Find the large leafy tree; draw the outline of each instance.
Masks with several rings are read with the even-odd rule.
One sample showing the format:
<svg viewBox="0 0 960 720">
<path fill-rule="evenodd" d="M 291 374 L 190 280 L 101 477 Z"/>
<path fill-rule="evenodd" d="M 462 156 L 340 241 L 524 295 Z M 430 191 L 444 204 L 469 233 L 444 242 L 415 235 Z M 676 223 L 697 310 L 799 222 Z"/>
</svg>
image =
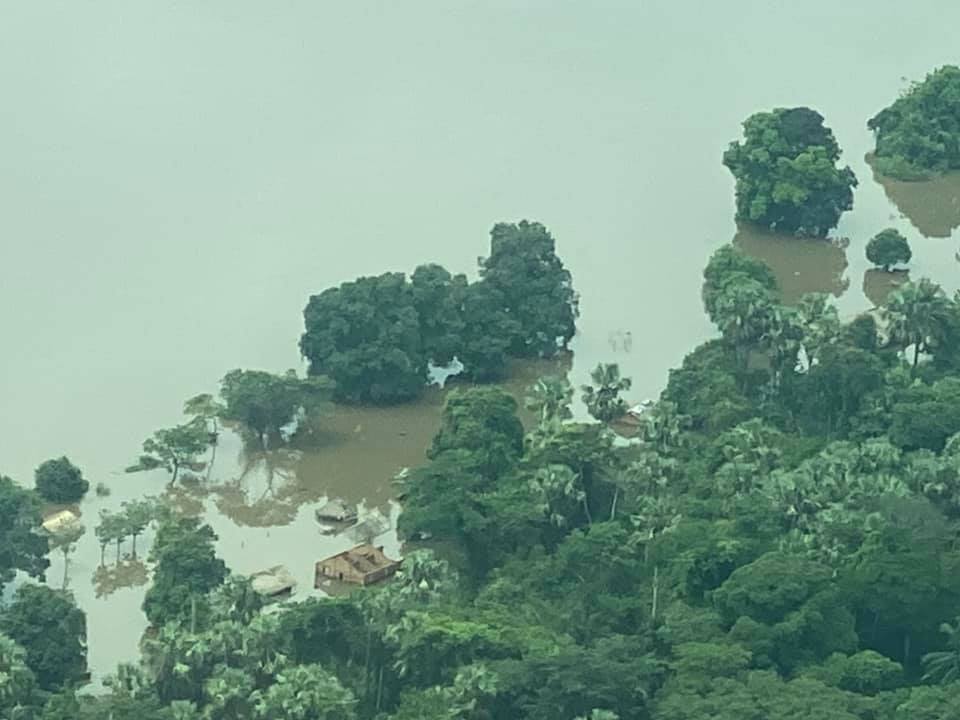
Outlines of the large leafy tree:
<svg viewBox="0 0 960 720">
<path fill-rule="evenodd" d="M 70 462 L 65 456 L 55 459 L 47 460 L 38 467 L 35 472 L 35 483 L 37 491 L 42 497 L 50 502 L 59 503 L 68 503 L 80 501 L 89 488 L 89 482 L 83 478 L 81 470 Z"/>
<path fill-rule="evenodd" d="M 438 366 L 446 366 L 458 355 L 463 344 L 463 335 L 467 323 L 462 310 L 463 303 L 468 284 L 465 274 L 453 276 L 439 264 L 426 264 L 416 268 L 410 278 L 414 306 L 418 314 L 424 351 L 431 362 Z"/>
<path fill-rule="evenodd" d="M 47 557 L 48 545 L 46 538 L 36 532 L 41 520 L 39 500 L 34 492 L 21 488 L 9 478 L 0 474 L 0 587 L 14 578 L 16 571 L 22 571 L 34 577 L 42 577 L 49 564 Z"/>
<path fill-rule="evenodd" d="M 824 126 L 822 115 L 806 107 L 795 107 L 757 113 L 749 117 L 743 124 L 745 140 L 732 143 L 722 159 L 736 179 L 737 219 L 784 232 L 806 236 L 824 236 L 836 226 L 842 213 L 852 208 L 853 200 L 852 189 L 858 183 L 850 167 L 837 168 L 836 164 L 840 156 L 840 149 L 830 129 Z"/>
<path fill-rule="evenodd" d="M 293 370 L 277 375 L 262 371 L 236 369 L 226 374 L 221 382 L 221 396 L 224 402 L 221 417 L 226 421 L 238 423 L 242 428 L 256 437 L 261 445 L 266 445 L 268 438 L 280 436 L 281 430 L 296 420 L 315 417 L 324 407 L 330 396 L 331 385 L 326 377 L 314 376 L 304 379 L 298 378 Z"/>
<path fill-rule="evenodd" d="M 197 622 L 198 613 L 204 613 L 207 593 L 222 584 L 227 575 L 225 563 L 216 556 L 214 542 L 218 539 L 212 529 L 195 518 L 170 516 L 163 521 L 158 529 L 149 559 L 155 565 L 152 585 L 147 591 L 143 604 L 144 612 L 152 625 L 159 626 L 169 622 L 178 621 L 193 625 Z"/>
<path fill-rule="evenodd" d="M 555 252 L 555 240 L 545 226 L 539 223 L 524 220 L 518 223 L 498 223 L 491 231 L 490 256 L 480 261 L 480 271 L 482 282 L 488 283 L 502 293 L 506 312 L 519 323 L 510 343 L 510 354 L 521 357 L 554 356 L 560 347 L 565 348 L 575 333 L 575 322 L 578 315 L 578 299 L 572 285 L 572 277 Z"/>
<path fill-rule="evenodd" d="M 868 260 L 875 265 L 882 268 L 885 272 L 889 272 L 892 266 L 902 263 L 908 263 L 912 257 L 912 252 L 906 238 L 894 228 L 886 228 L 872 238 L 866 246 L 866 255 Z"/>
<path fill-rule="evenodd" d="M 25 584 L 18 588 L 14 601 L 0 616 L 0 630 L 26 650 L 26 663 L 36 676 L 39 686 L 46 690 L 56 690 L 81 680 L 86 670 L 86 620 L 84 612 L 78 608 L 70 595 L 62 591 L 56 591 L 42 585 Z"/>
<path fill-rule="evenodd" d="M 300 340 L 301 353 L 309 362 L 310 375 L 326 375 L 335 382 L 334 398 L 342 402 L 388 404 L 414 399 L 421 393 L 427 377 L 427 355 L 422 341 L 419 315 L 416 308 L 414 292 L 403 273 L 386 273 L 375 277 L 363 277 L 311 297 L 304 311 L 305 331 Z"/>
<path fill-rule="evenodd" d="M 889 106 L 870 119 L 867 124 L 876 136 L 875 163 L 880 172 L 900 179 L 914 180 L 960 167 L 960 67 L 946 65 L 927 75 L 923 82 L 915 83 Z"/>
<path fill-rule="evenodd" d="M 461 374 L 463 378 L 477 382 L 492 382 L 504 379 L 508 373 L 508 361 L 515 338 L 523 332 L 520 320 L 509 311 L 505 293 L 493 284 L 481 281 L 470 284 L 464 291 L 462 310 L 466 322 L 457 356 L 464 366 Z"/>
</svg>

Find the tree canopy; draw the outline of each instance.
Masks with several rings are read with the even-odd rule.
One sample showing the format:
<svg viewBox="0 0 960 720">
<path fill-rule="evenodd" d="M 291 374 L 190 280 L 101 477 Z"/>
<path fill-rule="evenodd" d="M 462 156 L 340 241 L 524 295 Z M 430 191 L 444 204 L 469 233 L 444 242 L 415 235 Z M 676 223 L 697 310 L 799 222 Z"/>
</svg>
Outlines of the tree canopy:
<svg viewBox="0 0 960 720">
<path fill-rule="evenodd" d="M 65 456 L 45 461 L 35 470 L 35 483 L 38 494 L 49 502 L 58 503 L 68 503 L 80 501 L 89 488 L 89 482 L 83 478 L 81 470 L 70 462 Z"/>
<path fill-rule="evenodd" d="M 570 275 L 556 253 L 554 239 L 543 224 L 525 221 L 514 224 L 498 223 L 491 232 L 490 257 L 480 259 L 480 280 L 470 283 L 463 274 L 453 275 L 437 263 L 418 266 L 409 279 L 402 273 L 387 273 L 374 277 L 362 277 L 312 296 L 304 312 L 305 331 L 300 340 L 301 353 L 309 362 L 311 375 L 326 375 L 335 382 L 334 397 L 339 402 L 389 404 L 415 399 L 423 390 L 431 364 L 442 368 L 459 359 L 462 377 L 479 383 L 504 379 L 509 357 L 552 357 L 567 346 L 575 332 L 578 303 Z"/>
<path fill-rule="evenodd" d="M 915 82 L 890 105 L 882 110 L 868 121 L 868 128 L 874 132 L 876 140 L 875 166 L 883 174 L 903 180 L 915 180 L 960 168 L 960 67 L 946 65 L 930 72 L 922 82 Z"/>
<path fill-rule="evenodd" d="M 866 256 L 870 262 L 888 272 L 894 265 L 908 263 L 912 257 L 912 252 L 906 238 L 894 228 L 887 228 L 876 235 L 869 241 L 866 247 Z"/>
<path fill-rule="evenodd" d="M 42 577 L 49 564 L 47 557 L 48 547 L 46 538 L 36 531 L 41 521 L 39 499 L 34 492 L 20 487 L 9 478 L 0 474 L 0 588 L 14 577 L 18 570 L 37 578 Z"/>
<path fill-rule="evenodd" d="M 25 584 L 18 588 L 13 603 L 0 613 L 0 631 L 26 650 L 25 662 L 36 678 L 39 687 L 45 690 L 56 690 L 80 681 L 86 672 L 86 617 L 69 594 L 51 589 L 43 585 Z"/>
<path fill-rule="evenodd" d="M 853 200 L 852 190 L 858 183 L 850 167 L 838 168 L 836 164 L 840 156 L 840 148 L 831 130 L 825 126 L 823 116 L 804 106 L 756 113 L 743 122 L 744 140 L 733 142 L 723 156 L 723 162 L 736 179 L 736 218 L 781 232 L 805 236 L 822 237 L 836 226 L 842 213 L 852 208 Z"/>
</svg>

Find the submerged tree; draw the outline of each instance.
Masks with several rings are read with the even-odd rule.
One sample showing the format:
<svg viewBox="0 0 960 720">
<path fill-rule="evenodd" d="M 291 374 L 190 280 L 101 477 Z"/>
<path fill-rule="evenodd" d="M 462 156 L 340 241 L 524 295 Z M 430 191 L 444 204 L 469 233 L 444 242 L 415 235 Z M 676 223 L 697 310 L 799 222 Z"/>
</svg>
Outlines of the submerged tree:
<svg viewBox="0 0 960 720">
<path fill-rule="evenodd" d="M 912 257 L 912 252 L 906 238 L 894 228 L 887 228 L 879 233 L 870 240 L 866 247 L 866 258 L 875 265 L 882 268 L 885 272 L 889 272 L 892 266 L 901 263 L 908 263 Z"/>
<path fill-rule="evenodd" d="M 960 167 L 960 70 L 957 66 L 946 65 L 927 75 L 923 82 L 915 83 L 889 106 L 868 121 L 867 126 L 876 136 L 875 163 L 881 173 L 905 180 L 915 180 Z"/>
<path fill-rule="evenodd" d="M 362 277 L 311 297 L 304 311 L 305 331 L 300 340 L 301 353 L 309 362 L 309 373 L 314 376 L 327 376 L 335 382 L 334 397 L 340 402 L 388 404 L 412 400 L 422 393 L 426 380 L 428 359 L 421 336 L 420 319 L 416 310 L 414 292 L 403 273 L 386 273 L 376 277 Z"/>
<path fill-rule="evenodd" d="M 737 219 L 795 235 L 822 237 L 836 226 L 842 213 L 853 207 L 853 189 L 858 181 L 849 167 L 837 168 L 841 151 L 831 130 L 823 125 L 824 117 L 805 106 L 756 113 L 743 122 L 745 141 L 732 143 L 722 159 L 736 179 Z"/>
<path fill-rule="evenodd" d="M 47 501 L 55 503 L 70 503 L 80 501 L 89 488 L 89 482 L 83 478 L 81 470 L 70 462 L 65 456 L 42 463 L 35 471 L 35 483 L 37 491 Z"/>
<path fill-rule="evenodd" d="M 281 430 L 295 421 L 306 418 L 315 418 L 328 404 L 332 385 L 326 377 L 318 376 L 302 379 L 297 377 L 295 371 L 291 370 L 282 375 L 276 375 L 262 371 L 236 369 L 226 374 L 221 382 L 221 396 L 225 402 L 220 415 L 224 420 L 237 423 L 256 437 L 262 446 L 266 446 L 268 436 L 280 436 Z"/>
<path fill-rule="evenodd" d="M 482 281 L 502 292 L 507 314 L 519 323 L 510 341 L 509 353 L 518 357 L 552 357 L 562 348 L 566 348 L 576 331 L 575 323 L 579 313 L 577 295 L 573 289 L 571 275 L 555 252 L 555 239 L 541 223 L 524 220 L 517 223 L 497 223 L 491 231 L 490 256 L 479 261 Z M 473 319 L 467 316 L 468 324 Z"/>
<path fill-rule="evenodd" d="M 206 421 L 199 417 L 195 417 L 190 422 L 157 431 L 143 443 L 143 452 L 137 463 L 126 468 L 126 472 L 131 473 L 159 469 L 163 469 L 171 474 L 170 485 L 175 483 L 182 468 L 199 471 L 206 465 L 199 458 L 207 450 L 211 443 L 211 437 Z"/>
</svg>

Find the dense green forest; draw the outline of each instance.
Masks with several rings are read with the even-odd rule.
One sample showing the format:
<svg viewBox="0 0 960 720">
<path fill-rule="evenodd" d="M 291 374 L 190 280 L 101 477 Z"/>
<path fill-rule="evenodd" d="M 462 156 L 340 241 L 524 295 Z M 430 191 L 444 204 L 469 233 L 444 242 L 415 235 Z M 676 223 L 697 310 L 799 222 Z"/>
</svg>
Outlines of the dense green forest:
<svg viewBox="0 0 960 720">
<path fill-rule="evenodd" d="M 100 518 L 101 566 L 108 548 L 156 528 L 148 555 L 153 577 L 141 608 L 150 624 L 137 662 L 121 665 L 98 692 L 86 691 L 86 620 L 69 593 L 16 577 L 44 578 L 52 549 L 69 555 L 75 535 L 39 532 L 42 502 L 74 502 L 90 489 L 81 471 L 64 456 L 38 466 L 33 491 L 0 474 L 0 589 L 16 587 L 0 610 L 0 718 L 7 720 L 941 720 L 960 718 L 960 301 L 927 279 L 902 283 L 879 308 L 844 321 L 824 294 L 784 304 L 771 269 L 728 244 L 715 251 L 703 272 L 702 305 L 717 331 L 670 372 L 659 400 L 625 424 L 629 383 L 615 363 L 600 363 L 587 386 L 574 389 L 565 377 L 540 377 L 521 402 L 491 382 L 505 377 L 509 359 L 550 357 L 564 351 L 576 331 L 577 296 L 548 229 L 538 223 L 497 224 L 476 282 L 435 265 L 348 282 L 309 298 L 300 350 L 309 363 L 308 377 L 237 369 L 223 376 L 218 397 L 200 394 L 184 403 L 185 421 L 148 437 L 129 472 L 164 470 L 172 483 L 208 468 L 225 425 L 259 449 L 313 435 L 333 402 L 387 404 L 416 399 L 434 366 L 463 365 L 445 398 L 440 427 L 422 463 L 404 478 L 398 532 L 406 545 L 402 567 L 392 581 L 346 594 L 264 607 L 261 597 L 217 555 L 214 529 L 159 498 L 144 497 Z M 794 234 L 823 236 L 851 206 L 855 176 L 838 166 L 839 146 L 819 114 L 805 107 L 756 114 L 745 122 L 745 141 L 729 147 L 723 162 L 737 177 L 737 218 Z M 870 261 L 887 269 L 912 257 L 904 237 L 885 229 L 867 247 Z M 572 400 L 578 389 L 591 419 L 576 419 Z M 916 89 L 897 102 L 915 102 Z"/>
<path fill-rule="evenodd" d="M 888 107 L 869 120 L 868 127 L 876 134 L 875 167 L 883 174 L 903 180 L 917 180 L 960 168 L 960 67 L 946 65 L 928 74 L 924 81 L 914 83 Z"/>
<path fill-rule="evenodd" d="M 140 665 L 120 667 L 104 697 L 77 696 L 72 688 L 83 670 L 83 620 L 64 593 L 24 584 L 0 620 L 1 703 L 7 718 L 85 718 L 466 718 L 604 718 L 674 720 L 817 717 L 864 720 L 950 718 L 960 713 L 960 548 L 956 545 L 960 499 L 960 305 L 927 280 L 899 288 L 880 312 L 842 323 L 826 298 L 812 295 L 795 307 L 781 305 L 768 268 L 726 245 L 714 254 L 704 273 L 703 302 L 721 335 L 690 352 L 639 429 L 640 443 L 620 443 L 605 423 L 570 421 L 571 388 L 559 377 L 537 382 L 527 400 L 538 421 L 525 431 L 514 399 L 496 387 L 462 387 L 450 392 L 429 457 L 410 477 L 399 531 L 415 545 L 395 582 L 345 597 L 307 600 L 264 615 L 246 580 L 232 576 L 214 551 L 214 533 L 198 521 L 164 511 L 150 556 L 157 569 L 143 608 L 153 624 Z M 3 569 L 42 567 L 42 552 L 20 522 L 4 522 Z M 29 518 L 37 502 L 4 479 L 3 517 Z M 621 381 L 607 367 L 606 383 L 584 390 L 613 402 Z"/>
</svg>

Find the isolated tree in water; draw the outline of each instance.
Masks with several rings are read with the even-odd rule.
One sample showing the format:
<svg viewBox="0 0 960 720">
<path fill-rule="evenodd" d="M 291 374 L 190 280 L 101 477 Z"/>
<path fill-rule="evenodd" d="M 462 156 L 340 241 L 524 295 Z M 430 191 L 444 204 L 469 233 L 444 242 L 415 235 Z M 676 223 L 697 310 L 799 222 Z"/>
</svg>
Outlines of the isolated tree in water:
<svg viewBox="0 0 960 720">
<path fill-rule="evenodd" d="M 891 266 L 902 263 L 908 263 L 912 257 L 912 252 L 906 238 L 894 228 L 887 228 L 876 235 L 867 243 L 866 254 L 868 260 L 875 265 L 881 267 L 886 272 L 890 271 Z"/>
<path fill-rule="evenodd" d="M 80 501 L 89 488 L 89 482 L 83 478 L 81 470 L 70 462 L 65 456 L 42 463 L 35 471 L 35 484 L 38 492 L 44 499 L 54 503 L 70 503 Z"/>
<path fill-rule="evenodd" d="M 135 464 L 125 468 L 128 473 L 145 471 L 162 468 L 171 474 L 170 485 L 175 484 L 181 469 L 200 470 L 206 465 L 199 459 L 211 444 L 211 437 L 206 421 L 200 417 L 196 417 L 190 422 L 157 431 L 143 443 L 143 453 Z"/>
<path fill-rule="evenodd" d="M 850 167 L 837 168 L 836 164 L 841 152 L 831 130 L 824 126 L 821 114 L 805 107 L 796 107 L 756 113 L 743 123 L 745 140 L 732 143 L 723 156 L 723 162 L 736 179 L 737 219 L 779 231 L 802 236 L 823 237 L 836 226 L 842 213 L 853 208 L 852 190 L 858 183 Z"/>
</svg>

